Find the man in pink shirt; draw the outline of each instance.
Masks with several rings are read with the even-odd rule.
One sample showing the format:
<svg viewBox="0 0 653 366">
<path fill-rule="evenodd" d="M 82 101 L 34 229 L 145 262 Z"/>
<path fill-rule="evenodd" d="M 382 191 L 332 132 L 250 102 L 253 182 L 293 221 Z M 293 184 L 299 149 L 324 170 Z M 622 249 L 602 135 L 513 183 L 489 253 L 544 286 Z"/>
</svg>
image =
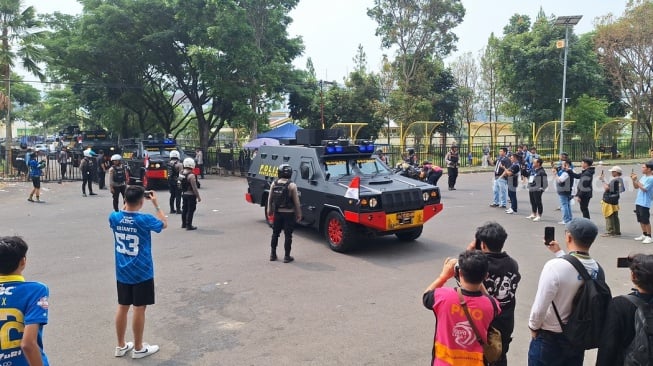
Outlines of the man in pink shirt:
<svg viewBox="0 0 653 366">
<path fill-rule="evenodd" d="M 450 258 L 446 259 L 440 276 L 427 287 L 423 295 L 423 303 L 426 308 L 434 312 L 437 322 L 432 353 L 432 366 L 446 365 L 467 366 L 483 366 L 483 349 L 471 327 L 458 297 L 457 288 L 443 287 L 447 280 L 454 277 L 459 281 L 463 296 L 474 324 L 478 330 L 483 341 L 487 341 L 487 332 L 491 322 L 500 311 L 499 305 L 496 300 L 488 295 L 482 283 L 488 273 L 488 259 L 480 250 L 469 250 L 460 254 L 459 259 Z"/>
</svg>

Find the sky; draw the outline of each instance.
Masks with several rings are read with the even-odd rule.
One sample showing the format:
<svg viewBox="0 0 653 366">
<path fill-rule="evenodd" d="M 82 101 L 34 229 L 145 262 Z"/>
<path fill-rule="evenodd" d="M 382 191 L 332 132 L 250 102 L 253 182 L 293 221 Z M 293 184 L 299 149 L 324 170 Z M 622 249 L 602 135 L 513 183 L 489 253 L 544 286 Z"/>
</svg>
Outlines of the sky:
<svg viewBox="0 0 653 366">
<path fill-rule="evenodd" d="M 313 62 L 318 79 L 341 82 L 353 69 L 354 65 L 353 59 L 360 43 L 366 54 L 368 71 L 378 71 L 382 57 L 384 53 L 393 58 L 392 51 L 380 49 L 380 39 L 375 36 L 376 23 L 367 16 L 367 9 L 374 5 L 374 0 L 300 0 L 298 6 L 289 14 L 294 20 L 288 31 L 290 36 L 302 36 L 305 47 L 303 56 L 295 60 L 294 65 L 298 68 L 304 69 L 309 56 Z M 594 18 L 611 13 L 618 16 L 625 10 L 626 0 L 461 0 L 467 11 L 463 21 L 454 31 L 458 36 L 457 52 L 447 57 L 446 61 L 452 61 L 458 56 L 469 51 L 475 56 L 484 47 L 490 34 L 501 36 L 503 28 L 513 14 L 526 14 L 534 20 L 541 7 L 547 15 L 582 15 L 583 17 L 575 29 L 576 34 L 586 33 L 594 29 Z M 34 5 L 38 13 L 50 13 L 56 11 L 72 14 L 81 12 L 81 5 L 74 0 L 23 0 L 25 5 Z"/>
</svg>

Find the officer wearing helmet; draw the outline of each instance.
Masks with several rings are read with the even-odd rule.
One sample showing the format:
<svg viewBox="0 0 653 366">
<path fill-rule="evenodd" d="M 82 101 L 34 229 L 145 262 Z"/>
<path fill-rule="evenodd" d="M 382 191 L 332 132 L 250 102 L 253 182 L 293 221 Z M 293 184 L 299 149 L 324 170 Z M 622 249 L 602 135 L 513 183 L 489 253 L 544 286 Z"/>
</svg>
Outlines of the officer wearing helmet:
<svg viewBox="0 0 653 366">
<path fill-rule="evenodd" d="M 113 207 L 115 212 L 119 211 L 118 206 L 118 199 L 121 194 L 123 198 L 123 204 L 125 199 L 125 194 L 127 183 L 129 179 L 128 175 L 128 171 L 124 165 L 123 165 L 121 156 L 119 154 L 115 154 L 111 156 L 111 166 L 108 171 L 109 173 L 109 184 L 113 199 Z"/>
<path fill-rule="evenodd" d="M 80 164 L 79 168 L 82 175 L 82 187 L 83 197 L 86 197 L 86 187 L 88 184 L 89 195 L 96 195 L 96 193 L 93 193 L 93 189 L 92 184 L 95 172 L 96 172 L 96 161 L 92 154 L 94 154 L 90 148 L 83 151 L 83 158 Z"/>
<path fill-rule="evenodd" d="M 170 151 L 170 160 L 167 165 L 168 187 L 169 187 L 170 197 L 169 201 L 170 211 L 171 214 L 182 214 L 181 203 L 181 191 L 178 186 L 177 183 L 179 176 L 183 169 L 183 164 L 179 161 L 180 153 L 176 150 Z"/>
<path fill-rule="evenodd" d="M 291 262 L 295 259 L 291 256 L 292 235 L 296 221 L 301 221 L 302 217 L 301 209 L 297 187 L 295 183 L 291 181 L 292 175 L 292 167 L 288 164 L 281 164 L 278 168 L 278 179 L 274 181 L 270 187 L 267 204 L 267 216 L 272 218 L 273 222 L 272 226 L 273 230 L 271 241 L 271 246 L 270 261 L 276 261 L 277 257 L 276 250 L 281 231 L 283 230 L 285 239 L 284 244 L 285 255 L 283 261 L 285 263 Z"/>
<path fill-rule="evenodd" d="M 179 176 L 178 183 L 178 188 L 180 188 L 182 199 L 182 225 L 181 227 L 187 230 L 195 230 L 198 228 L 192 225 L 197 202 L 202 202 L 198 191 L 197 178 L 193 171 L 195 167 L 195 160 L 191 157 L 183 159 L 183 169 Z"/>
</svg>

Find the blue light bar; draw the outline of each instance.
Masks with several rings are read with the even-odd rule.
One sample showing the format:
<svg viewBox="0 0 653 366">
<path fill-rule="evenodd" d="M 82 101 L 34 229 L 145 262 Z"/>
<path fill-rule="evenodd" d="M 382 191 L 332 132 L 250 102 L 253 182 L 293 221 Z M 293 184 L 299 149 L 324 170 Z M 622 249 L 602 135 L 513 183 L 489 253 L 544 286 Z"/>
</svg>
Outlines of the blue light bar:
<svg viewBox="0 0 653 366">
<path fill-rule="evenodd" d="M 176 145 L 176 140 L 172 138 L 166 138 L 163 140 L 163 144 L 168 145 Z"/>
</svg>

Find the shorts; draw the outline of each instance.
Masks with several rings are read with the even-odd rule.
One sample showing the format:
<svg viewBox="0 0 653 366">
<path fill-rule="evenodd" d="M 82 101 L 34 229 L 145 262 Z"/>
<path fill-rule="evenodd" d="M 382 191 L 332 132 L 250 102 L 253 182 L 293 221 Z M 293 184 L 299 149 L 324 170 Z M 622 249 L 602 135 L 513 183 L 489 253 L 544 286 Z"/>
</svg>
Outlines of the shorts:
<svg viewBox="0 0 653 366">
<path fill-rule="evenodd" d="M 40 181 L 40 177 L 38 176 L 33 176 L 32 179 L 33 187 L 37 189 L 40 189 L 41 185 Z"/>
<path fill-rule="evenodd" d="M 650 224 L 650 209 L 647 207 L 636 205 L 636 207 L 635 212 L 637 217 L 637 221 L 641 224 L 646 225 Z"/>
<path fill-rule="evenodd" d="M 153 305 L 155 301 L 154 279 L 150 279 L 140 283 L 134 284 L 127 284 L 117 281 L 117 285 L 118 303 L 121 305 L 131 305 L 138 306 Z"/>
</svg>

